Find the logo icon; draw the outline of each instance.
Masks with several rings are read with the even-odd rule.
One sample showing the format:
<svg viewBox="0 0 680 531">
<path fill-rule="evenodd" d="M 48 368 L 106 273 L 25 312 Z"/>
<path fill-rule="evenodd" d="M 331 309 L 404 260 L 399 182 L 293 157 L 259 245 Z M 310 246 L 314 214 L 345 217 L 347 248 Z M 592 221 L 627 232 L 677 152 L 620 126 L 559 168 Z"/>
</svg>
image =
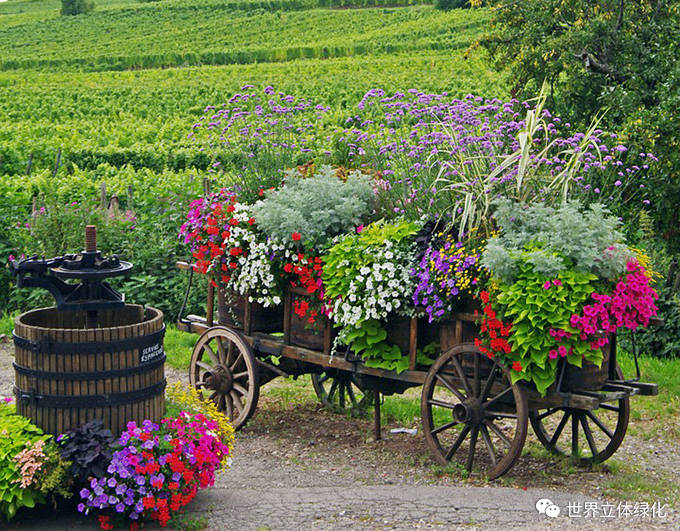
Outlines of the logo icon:
<svg viewBox="0 0 680 531">
<path fill-rule="evenodd" d="M 550 500 L 546 498 L 542 498 L 536 502 L 536 509 L 540 514 L 544 514 L 550 518 L 554 518 L 558 517 L 561 511 L 557 505 L 556 505 Z"/>
</svg>

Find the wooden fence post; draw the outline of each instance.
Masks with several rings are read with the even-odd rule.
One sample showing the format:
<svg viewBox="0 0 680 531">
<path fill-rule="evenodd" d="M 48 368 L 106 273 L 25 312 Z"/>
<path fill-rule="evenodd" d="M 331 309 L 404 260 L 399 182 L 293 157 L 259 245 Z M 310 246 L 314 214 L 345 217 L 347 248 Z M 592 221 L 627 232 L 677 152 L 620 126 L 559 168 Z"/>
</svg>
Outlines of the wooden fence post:
<svg viewBox="0 0 680 531">
<path fill-rule="evenodd" d="M 56 177 L 60 164 L 61 160 L 61 155 L 62 153 L 61 146 L 58 150 L 55 162 L 55 166 L 53 172 L 53 177 Z"/>
<path fill-rule="evenodd" d="M 107 198 L 106 183 L 102 181 L 100 189 L 100 207 L 103 211 L 107 208 L 108 204 Z"/>
</svg>

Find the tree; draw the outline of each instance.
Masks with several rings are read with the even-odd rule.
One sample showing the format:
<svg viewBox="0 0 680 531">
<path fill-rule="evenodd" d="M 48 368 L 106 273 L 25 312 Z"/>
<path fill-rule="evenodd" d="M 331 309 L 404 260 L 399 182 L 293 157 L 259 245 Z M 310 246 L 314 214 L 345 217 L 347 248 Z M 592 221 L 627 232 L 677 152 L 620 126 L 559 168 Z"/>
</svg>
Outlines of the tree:
<svg viewBox="0 0 680 531">
<path fill-rule="evenodd" d="M 680 195 L 680 129 L 676 126 L 680 118 L 680 2 L 665 0 L 494 0 L 492 4 L 493 21 L 490 32 L 481 42 L 490 52 L 498 68 L 509 67 L 512 81 L 512 93 L 521 98 L 535 95 L 545 79 L 549 83 L 553 108 L 573 122 L 586 123 L 603 110 L 607 111 L 603 122 L 609 129 L 618 131 L 628 144 L 643 152 L 652 152 L 661 160 L 650 168 L 652 202 L 649 207 L 658 229 L 675 248 L 680 248 L 680 215 L 677 206 Z"/>
<path fill-rule="evenodd" d="M 61 15 L 75 15 L 87 13 L 91 12 L 94 8 L 94 4 L 93 0 L 62 0 Z"/>
</svg>

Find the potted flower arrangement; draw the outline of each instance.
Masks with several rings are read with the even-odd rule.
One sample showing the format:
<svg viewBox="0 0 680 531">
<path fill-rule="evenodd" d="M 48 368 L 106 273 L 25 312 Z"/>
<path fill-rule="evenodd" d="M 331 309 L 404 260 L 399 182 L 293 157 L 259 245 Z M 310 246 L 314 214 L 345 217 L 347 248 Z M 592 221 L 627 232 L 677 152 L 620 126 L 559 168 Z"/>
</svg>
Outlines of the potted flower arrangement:
<svg viewBox="0 0 680 531">
<path fill-rule="evenodd" d="M 476 340 L 479 347 L 490 356 L 498 356 L 514 369 L 512 378 L 529 380 L 542 395 L 555 381 L 558 361 L 564 359 L 569 367 L 579 367 L 580 371 L 566 370 L 564 383 L 568 388 L 595 388 L 606 379 L 608 344 L 619 328 L 635 329 L 649 324 L 649 318 L 656 314 L 655 300 L 657 295 L 650 285 L 650 279 L 632 251 L 624 244 L 618 220 L 601 205 L 593 204 L 585 210 L 579 203 L 569 202 L 557 208 L 541 205 L 525 206 L 505 200 L 496 205 L 495 215 L 501 234 L 489 239 L 481 261 L 494 274 L 486 290 L 480 295 L 484 304 L 480 338 Z"/>
<path fill-rule="evenodd" d="M 348 232 L 352 232 L 366 220 L 373 210 L 373 194 L 369 178 L 361 172 L 353 172 L 340 178 L 330 166 L 323 166 L 313 171 L 301 171 L 297 169 L 287 173 L 284 185 L 278 189 L 266 193 L 264 199 L 254 204 L 253 211 L 257 223 L 269 236 L 270 240 L 278 246 L 276 256 L 282 281 L 289 299 L 288 311 L 291 324 L 291 342 L 300 346 L 323 350 L 328 343 L 329 332 L 326 317 L 330 312 L 323 280 L 323 255 L 334 237 Z"/>
<path fill-rule="evenodd" d="M 320 350 L 327 346 L 328 322 L 337 330 L 333 352 L 342 344 L 367 366 L 402 371 L 414 361 L 404 356 L 404 323 L 419 318 L 416 361 L 421 366 L 432 362 L 432 325 L 439 327 L 438 350 L 445 350 L 455 342 L 475 340 L 482 352 L 498 357 L 512 369 L 513 380 L 527 380 L 542 394 L 554 383 L 559 359 L 565 359 L 567 385 L 571 385 L 569 367 L 579 367 L 580 386 L 587 373 L 582 367 L 594 367 L 592 378 L 602 378 L 610 336 L 619 328 L 645 326 L 655 311 L 655 295 L 641 260 L 626 246 L 619 222 L 601 203 L 624 194 L 628 202 L 644 193 L 644 169 L 653 157 L 645 154 L 645 164 L 624 165 L 625 148 L 594 125 L 576 133 L 546 110 L 544 92 L 534 102 L 487 100 L 470 96 L 461 99 L 412 91 L 390 95 L 376 88 L 365 95 L 355 114 L 331 135 L 336 155 L 345 166 L 363 169 L 354 173 L 311 164 L 290 169 L 279 168 L 253 199 L 254 183 L 236 179 L 232 190 L 249 190 L 248 204 L 240 204 L 229 192 L 219 201 L 234 207 L 225 220 L 240 227 L 220 232 L 214 247 L 201 243 L 213 270 L 224 269 L 223 256 L 229 257 L 228 282 L 237 292 L 273 305 L 287 297 L 291 334 L 285 341 Z M 312 127 L 309 156 L 321 160 L 333 154 L 322 147 L 319 133 Z M 249 270 L 255 245 L 261 246 L 258 266 Z M 270 148 L 282 140 L 273 131 L 266 141 Z M 237 120 L 258 122 L 260 116 L 239 115 Z M 196 226 L 191 220 L 184 233 L 192 235 Z M 308 112 L 313 106 L 306 101 L 299 111 Z M 284 113 L 286 120 L 292 120 L 295 113 Z M 227 111 L 214 116 L 226 120 Z M 198 225 L 209 223 L 198 215 Z"/>
<path fill-rule="evenodd" d="M 193 267 L 196 272 L 210 275 L 212 284 L 218 288 L 218 310 L 220 323 L 239 327 L 243 325 L 246 300 L 252 304 L 251 317 L 254 329 L 266 332 L 280 330 L 282 323 L 282 314 L 274 308 L 282 303 L 282 290 L 272 263 L 270 254 L 284 249 L 270 242 L 255 225 L 250 206 L 239 202 L 235 193 L 224 189 L 191 202 L 186 222 L 180 228 L 180 236 L 188 246 L 194 262 Z"/>
</svg>

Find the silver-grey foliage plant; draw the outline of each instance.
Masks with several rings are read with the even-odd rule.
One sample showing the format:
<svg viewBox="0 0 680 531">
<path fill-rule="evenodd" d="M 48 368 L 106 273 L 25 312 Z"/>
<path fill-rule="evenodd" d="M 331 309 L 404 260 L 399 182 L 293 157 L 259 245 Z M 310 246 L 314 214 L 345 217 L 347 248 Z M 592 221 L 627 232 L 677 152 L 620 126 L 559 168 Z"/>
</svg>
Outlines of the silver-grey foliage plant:
<svg viewBox="0 0 680 531">
<path fill-rule="evenodd" d="M 585 210 L 578 201 L 568 202 L 557 208 L 538 204 L 529 206 L 505 199 L 496 200 L 494 216 L 500 230 L 500 235 L 490 238 L 482 258 L 482 264 L 489 269 L 503 282 L 512 283 L 520 261 L 530 263 L 536 273 L 551 277 L 566 269 L 592 273 L 601 278 L 613 278 L 624 272 L 626 264 L 634 255 L 623 242 L 625 236 L 619 231 L 620 221 L 602 204 L 592 204 Z"/>
<path fill-rule="evenodd" d="M 257 224 L 267 235 L 283 242 L 290 242 L 292 233 L 296 232 L 301 234 L 301 240 L 307 248 L 322 248 L 334 236 L 352 231 L 366 219 L 372 210 L 373 189 L 371 185 L 371 178 L 357 171 L 350 173 L 344 182 L 337 177 L 329 166 L 321 166 L 313 177 L 303 178 L 295 169 L 286 173 L 285 186 L 276 191 L 268 193 L 266 199 L 257 202 L 253 207 L 254 216 Z"/>
</svg>

